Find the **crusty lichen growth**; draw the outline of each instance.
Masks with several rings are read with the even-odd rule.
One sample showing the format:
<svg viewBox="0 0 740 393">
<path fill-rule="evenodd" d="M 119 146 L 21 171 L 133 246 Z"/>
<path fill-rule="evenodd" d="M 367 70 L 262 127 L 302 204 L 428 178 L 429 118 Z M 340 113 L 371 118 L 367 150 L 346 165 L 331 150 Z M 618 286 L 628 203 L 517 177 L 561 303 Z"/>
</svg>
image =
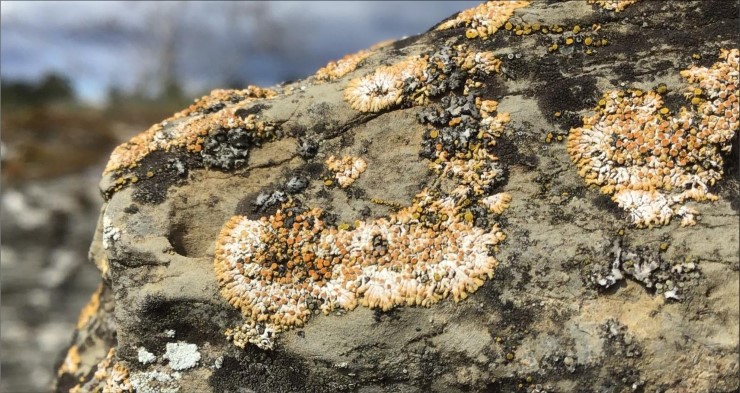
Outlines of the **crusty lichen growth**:
<svg viewBox="0 0 740 393">
<path fill-rule="evenodd" d="M 617 12 L 621 12 L 629 6 L 637 2 L 639 0 L 588 0 L 587 2 L 590 4 L 597 4 L 604 9 Z"/>
<path fill-rule="evenodd" d="M 474 77 L 497 73 L 501 70 L 501 61 L 490 51 L 480 52 L 470 49 L 465 43 L 450 47 L 444 47 L 438 51 L 411 56 L 392 65 L 379 67 L 368 75 L 351 80 L 344 91 L 344 97 L 353 109 L 363 112 L 378 112 L 402 106 L 425 105 L 429 103 L 429 98 L 464 85 L 466 95 L 469 88 L 480 86 L 482 82 L 474 82 Z"/>
<path fill-rule="evenodd" d="M 681 225 L 694 225 L 696 210 L 684 205 L 689 200 L 701 201 L 718 199 L 708 190 L 723 174 L 723 159 L 720 153 L 730 151 L 731 141 L 738 128 L 738 49 L 721 50 L 720 61 L 709 68 L 694 66 L 680 73 L 690 84 L 685 97 L 691 101 L 691 108 L 682 107 L 675 116 L 664 106 L 661 94 L 652 91 L 644 92 L 639 90 L 613 91 L 606 93 L 598 104 L 595 115 L 585 117 L 583 126 L 571 130 L 568 139 L 568 152 L 588 185 L 599 185 L 602 193 L 613 195 L 612 199 L 628 212 L 631 220 L 638 228 L 666 225 L 674 214 L 683 217 Z"/>
<path fill-rule="evenodd" d="M 189 152 L 200 155 L 205 166 L 227 169 L 245 163 L 249 145 L 265 140 L 270 140 L 276 136 L 276 126 L 270 122 L 259 118 L 254 114 L 241 115 L 235 104 L 276 97 L 277 93 L 273 90 L 251 86 L 242 90 L 215 90 L 209 95 L 202 97 L 189 107 L 118 146 L 112 153 L 103 174 L 117 173 L 116 187 L 119 188 L 139 180 L 137 176 L 123 176 L 123 172 L 135 168 L 142 159 L 156 151 L 171 151 L 175 149 L 184 149 Z M 154 171 L 146 176 L 154 176 Z"/>
<path fill-rule="evenodd" d="M 420 154 L 431 160 L 430 167 L 445 184 L 453 183 L 449 188 L 438 185 L 424 188 L 407 207 L 397 206 L 398 211 L 386 217 L 335 226 L 329 223 L 320 208 L 305 209 L 289 200 L 274 214 L 258 220 L 236 215 L 223 228 L 216 243 L 214 264 L 222 296 L 242 311 L 246 321 L 242 326 L 226 330 L 227 335 L 238 347 L 253 344 L 266 349 L 272 348 L 277 334 L 293 326 L 303 326 L 313 311 L 352 310 L 358 305 L 386 310 L 399 306 L 429 306 L 451 296 L 455 301 L 464 299 L 492 276 L 497 264 L 493 254 L 504 237 L 495 220 L 510 204 L 510 194 L 495 191 L 495 187 L 504 176 L 503 168 L 491 151 L 509 118 L 507 113 L 496 113 L 498 102 L 478 97 L 483 80 L 501 71 L 501 61 L 488 51 L 477 51 L 461 44 L 411 56 L 389 66 L 381 66 L 365 76 L 350 81 L 344 92 L 345 99 L 356 111 L 377 112 L 405 105 L 428 105 L 419 115 L 419 121 L 434 126 L 424 133 Z M 365 169 L 366 163 L 360 158 L 331 156 L 326 162 L 341 187 L 346 187 Z M 429 98 L 450 93 L 434 104 Z M 463 87 L 464 96 L 450 92 Z"/>
<path fill-rule="evenodd" d="M 427 58 L 420 56 L 414 56 L 401 61 L 391 66 L 383 66 L 378 68 L 372 73 L 366 76 L 354 79 L 348 83 L 343 96 L 353 109 L 363 112 L 376 112 L 400 105 L 404 98 L 404 83 L 411 81 L 420 81 L 427 65 Z"/>
<path fill-rule="evenodd" d="M 77 345 L 73 345 L 68 348 L 67 353 L 61 365 L 57 371 L 57 375 L 60 376 L 66 374 L 77 375 L 81 361 L 79 350 Z"/>
<path fill-rule="evenodd" d="M 367 168 L 367 164 L 365 160 L 360 157 L 346 156 L 338 158 L 332 155 L 327 159 L 325 163 L 327 167 L 334 175 L 337 182 L 341 188 L 345 188 L 352 184 Z"/>
<path fill-rule="evenodd" d="M 449 296 L 458 301 L 465 298 L 492 276 L 497 263 L 490 253 L 492 247 L 505 238 L 496 226 L 490 232 L 474 226 L 461 217 L 461 210 L 454 198 L 438 198 L 423 190 L 415 199 L 412 205 L 388 217 L 366 222 L 358 221 L 353 230 L 340 230 L 324 223 L 321 209 L 302 211 L 285 206 L 275 214 L 256 221 L 239 215 L 231 219 L 221 232 L 216 248 L 215 268 L 223 296 L 234 306 L 240 308 L 248 320 L 246 325 L 226 332 L 239 347 L 251 343 L 263 348 L 272 348 L 274 335 L 288 327 L 304 325 L 315 307 L 327 313 L 336 309 L 352 310 L 358 305 L 386 310 L 396 306 L 429 306 Z"/>
<path fill-rule="evenodd" d="M 527 6 L 530 2 L 526 0 L 500 0 L 496 1 L 489 1 L 473 8 L 462 11 L 454 18 L 439 25 L 436 30 L 443 30 L 460 27 L 467 27 L 466 37 L 471 39 L 479 37 L 485 39 L 494 34 L 513 14 L 516 9 Z"/>
<path fill-rule="evenodd" d="M 115 393 L 134 392 L 129 377 L 129 371 L 125 366 L 117 361 L 115 348 L 111 348 L 105 358 L 96 366 L 95 371 L 91 379 L 70 389 L 70 393 L 96 392 L 109 393 Z"/>
<path fill-rule="evenodd" d="M 326 66 L 321 68 L 316 73 L 314 78 L 318 81 L 329 81 L 338 79 L 355 70 L 360 62 L 373 54 L 373 50 L 361 50 L 361 51 L 351 54 L 346 55 L 342 58 L 336 61 L 329 62 Z"/>
<path fill-rule="evenodd" d="M 96 290 L 91 297 L 89 301 L 83 308 L 80 313 L 76 326 L 76 329 L 79 330 L 88 324 L 93 317 L 97 314 L 100 307 L 100 297 L 102 293 L 103 289 L 103 285 L 99 284 Z"/>
</svg>

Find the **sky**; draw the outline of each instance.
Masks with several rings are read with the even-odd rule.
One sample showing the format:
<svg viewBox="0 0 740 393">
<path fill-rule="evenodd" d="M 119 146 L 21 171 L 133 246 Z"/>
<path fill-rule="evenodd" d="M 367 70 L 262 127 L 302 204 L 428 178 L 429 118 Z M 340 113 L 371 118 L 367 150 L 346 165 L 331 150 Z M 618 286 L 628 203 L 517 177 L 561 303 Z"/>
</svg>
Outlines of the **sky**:
<svg viewBox="0 0 740 393">
<path fill-rule="evenodd" d="M 478 1 L 404 1 L 394 2 L 340 1 L 218 2 L 175 1 L 163 2 L 71 2 L 1 1 L 0 6 L 0 78 L 34 80 L 49 72 L 59 72 L 69 77 L 79 96 L 87 102 L 100 102 L 105 99 L 109 86 L 116 86 L 126 91 L 137 90 L 154 93 L 163 79 L 175 76 L 189 93 L 202 92 L 229 84 L 239 85 L 252 84 L 266 86 L 307 76 L 328 62 L 386 39 L 395 39 L 424 32 L 431 26 L 458 11 L 476 5 Z"/>
</svg>

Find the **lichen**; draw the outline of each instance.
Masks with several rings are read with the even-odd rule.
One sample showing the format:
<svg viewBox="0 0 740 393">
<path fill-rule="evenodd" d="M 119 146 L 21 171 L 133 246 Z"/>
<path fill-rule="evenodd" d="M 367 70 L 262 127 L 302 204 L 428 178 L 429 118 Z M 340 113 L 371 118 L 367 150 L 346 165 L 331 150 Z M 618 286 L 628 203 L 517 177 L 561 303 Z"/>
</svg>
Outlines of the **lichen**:
<svg viewBox="0 0 740 393">
<path fill-rule="evenodd" d="M 245 326 L 231 330 L 228 334 L 240 347 L 250 342 L 264 348 L 271 348 L 274 335 L 288 327 L 304 325 L 313 309 L 320 309 L 326 313 L 336 309 L 352 310 L 358 305 L 386 310 L 396 306 L 429 306 L 449 296 L 458 301 L 465 298 L 492 275 L 497 262 L 490 254 L 490 248 L 504 239 L 504 235 L 495 227 L 489 232 L 465 222 L 455 198 L 437 198 L 425 191 L 416 196 L 412 205 L 388 217 L 366 222 L 358 221 L 353 230 L 339 230 L 326 224 L 319 208 L 303 212 L 286 205 L 273 215 L 255 221 L 238 215 L 229 221 L 221 232 L 217 245 L 215 266 L 222 294 L 234 306 L 240 308 L 249 321 Z"/>
<path fill-rule="evenodd" d="M 691 102 L 691 108 L 682 107 L 675 116 L 664 106 L 661 94 L 654 91 L 645 92 L 634 89 L 625 91 L 617 90 L 606 93 L 596 107 L 597 114 L 583 118 L 584 126 L 572 129 L 568 137 L 568 152 L 587 184 L 599 186 L 602 193 L 612 195 L 612 199 L 629 214 L 630 219 L 638 228 L 666 225 L 675 214 L 682 217 L 681 225 L 694 225 L 696 210 L 684 205 L 690 200 L 701 201 L 718 199 L 709 190 L 723 175 L 723 159 L 720 153 L 730 151 L 732 139 L 738 127 L 738 49 L 720 51 L 720 60 L 709 68 L 694 66 L 680 73 L 690 84 L 685 95 Z"/>
<path fill-rule="evenodd" d="M 367 164 L 365 160 L 360 157 L 346 156 L 338 158 L 332 155 L 326 160 L 325 164 L 330 171 L 334 173 L 334 177 L 341 188 L 345 188 L 352 184 L 367 168 Z"/>
<path fill-rule="evenodd" d="M 78 320 L 76 325 L 76 329 L 79 330 L 86 326 L 90 321 L 97 313 L 100 307 L 100 297 L 102 293 L 103 289 L 103 284 L 99 284 L 96 290 L 93 294 L 88 302 L 83 308 L 78 316 Z"/>
<path fill-rule="evenodd" d="M 467 95 L 470 87 L 479 87 L 481 82 L 474 82 L 473 78 L 500 72 L 502 63 L 492 52 L 471 50 L 466 44 L 451 46 L 445 46 L 436 51 L 408 57 L 390 66 L 383 66 L 376 69 L 368 75 L 351 80 L 344 91 L 344 97 L 353 109 L 363 112 L 378 112 L 404 106 L 429 104 L 431 98 L 465 85 Z"/>
<path fill-rule="evenodd" d="M 349 54 L 338 60 L 329 62 L 326 66 L 319 69 L 315 74 L 315 79 L 320 82 L 335 80 L 340 78 L 356 69 L 359 63 L 374 53 L 372 50 L 362 50 L 353 54 Z"/>
<path fill-rule="evenodd" d="M 637 2 L 639 0 L 587 0 L 587 3 L 592 4 L 596 4 L 600 6 L 604 9 L 616 12 L 621 12 L 629 6 Z"/>
<path fill-rule="evenodd" d="M 57 375 L 60 376 L 66 374 L 77 375 L 81 360 L 77 345 L 72 345 L 68 350 L 66 355 L 61 366 L 57 371 Z"/>
<path fill-rule="evenodd" d="M 154 363 L 157 359 L 155 355 L 152 353 L 148 351 L 143 347 L 139 347 L 137 350 L 137 357 L 139 362 L 143 364 Z"/>
<path fill-rule="evenodd" d="M 250 343 L 264 349 L 272 349 L 276 335 L 289 328 L 303 325 L 314 311 L 352 310 L 359 305 L 384 310 L 402 306 L 429 306 L 449 297 L 456 301 L 464 299 L 493 275 L 497 262 L 492 255 L 505 237 L 494 219 L 509 206 L 511 195 L 494 190 L 504 177 L 504 168 L 491 151 L 509 118 L 507 113 L 496 113 L 498 102 L 477 96 L 484 79 L 501 72 L 502 62 L 489 51 L 479 51 L 462 44 L 411 56 L 389 66 L 383 66 L 348 83 L 343 96 L 353 109 L 364 112 L 377 112 L 407 105 L 428 105 L 419 115 L 419 121 L 432 127 L 424 133 L 420 155 L 431 160 L 430 167 L 439 178 L 453 183 L 450 189 L 425 188 L 415 196 L 410 205 L 394 205 L 397 210 L 386 217 L 335 226 L 321 208 L 304 208 L 290 198 L 274 214 L 257 219 L 236 215 L 225 224 L 216 242 L 214 265 L 222 296 L 233 306 L 241 310 L 245 319 L 244 325 L 226 330 L 227 336 L 238 346 L 243 347 Z M 325 162 L 341 187 L 346 187 L 365 169 L 366 163 L 359 157 L 331 157 Z M 449 92 L 435 104 L 429 99 Z M 463 87 L 464 96 L 451 92 Z"/>
<path fill-rule="evenodd" d="M 177 343 L 167 343 L 165 353 L 163 356 L 164 359 L 169 360 L 169 367 L 177 371 L 188 369 L 196 366 L 201 357 L 196 344 L 179 342 Z"/>
<path fill-rule="evenodd" d="M 443 30 L 460 27 L 467 27 L 466 37 L 470 39 L 477 38 L 486 39 L 497 31 L 513 14 L 516 9 L 529 5 L 529 1 L 525 0 L 500 0 L 496 1 L 488 1 L 478 6 L 460 12 L 456 17 L 437 26 L 436 30 Z"/>
<path fill-rule="evenodd" d="M 414 56 L 398 62 L 393 65 L 379 67 L 369 75 L 351 80 L 345 89 L 344 97 L 353 109 L 363 112 L 376 112 L 400 105 L 404 98 L 404 84 L 422 80 L 427 63 L 426 58 L 422 56 Z"/>
<path fill-rule="evenodd" d="M 99 362 L 95 368 L 95 372 L 90 380 L 81 383 L 70 389 L 70 393 L 92 392 L 115 393 L 134 392 L 129 379 L 129 371 L 125 366 L 117 361 L 115 348 L 111 348 L 108 352 L 107 356 Z"/>
</svg>

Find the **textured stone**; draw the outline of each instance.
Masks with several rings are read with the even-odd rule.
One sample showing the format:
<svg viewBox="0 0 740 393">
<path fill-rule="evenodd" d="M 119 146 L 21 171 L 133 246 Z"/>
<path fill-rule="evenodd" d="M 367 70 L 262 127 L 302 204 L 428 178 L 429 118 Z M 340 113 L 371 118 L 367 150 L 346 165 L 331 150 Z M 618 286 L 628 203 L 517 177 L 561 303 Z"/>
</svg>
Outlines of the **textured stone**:
<svg viewBox="0 0 740 393">
<path fill-rule="evenodd" d="M 82 359 L 75 368 L 61 367 L 57 390 L 68 390 L 99 364 L 118 373 L 111 386 L 146 391 L 357 391 L 368 392 L 479 391 L 580 392 L 603 391 L 730 392 L 739 389 L 737 352 L 739 327 L 737 129 L 723 155 L 722 178 L 708 189 L 718 200 L 690 203 L 700 220 L 686 228 L 674 221 L 649 229 L 630 224 L 617 203 L 584 182 L 565 145 L 570 131 L 580 127 L 606 92 L 626 89 L 657 92 L 671 112 L 692 104 L 680 71 L 715 64 L 721 49 L 738 49 L 736 1 L 584 1 L 580 0 L 482 7 L 454 17 L 427 32 L 345 58 L 353 64 L 326 76 L 338 63 L 304 80 L 263 90 L 249 88 L 242 98 L 222 90 L 146 133 L 114 154 L 100 185 L 106 200 L 90 255 L 104 277 L 98 312 L 115 320 L 91 318 L 79 329 L 66 364 Z M 488 261 L 484 275 L 467 269 L 465 257 L 441 274 L 405 276 L 401 273 L 459 259 L 418 249 L 412 266 L 400 262 L 406 255 L 394 236 L 417 236 L 417 232 L 394 226 L 395 221 L 431 231 L 457 230 L 450 239 L 478 231 L 496 235 L 486 253 L 479 247 L 460 248 Z M 338 272 L 351 266 L 396 272 L 399 278 L 370 295 L 351 280 L 336 280 Z M 139 362 L 139 347 L 171 363 L 172 347 L 196 345 L 198 358 L 194 367 L 173 372 L 166 361 Z M 364 163 L 347 186 L 338 187 L 326 162 L 332 157 L 359 157 Z M 281 283 L 308 283 L 320 287 L 339 282 L 347 292 L 327 290 L 321 299 L 287 298 Z M 341 238 L 386 219 L 398 233 L 365 239 Z M 80 338 L 100 336 L 113 352 L 97 348 L 86 357 Z M 331 246 L 329 238 L 345 249 L 322 254 L 314 245 Z M 275 293 L 240 293 L 245 282 Z M 296 279 L 294 263 L 312 267 Z M 388 250 L 401 250 L 398 259 L 383 259 Z M 245 233 L 232 233 L 234 222 L 244 223 Z M 291 230 L 296 216 L 309 223 Z M 233 259 L 223 264 L 226 246 Z"/>
</svg>

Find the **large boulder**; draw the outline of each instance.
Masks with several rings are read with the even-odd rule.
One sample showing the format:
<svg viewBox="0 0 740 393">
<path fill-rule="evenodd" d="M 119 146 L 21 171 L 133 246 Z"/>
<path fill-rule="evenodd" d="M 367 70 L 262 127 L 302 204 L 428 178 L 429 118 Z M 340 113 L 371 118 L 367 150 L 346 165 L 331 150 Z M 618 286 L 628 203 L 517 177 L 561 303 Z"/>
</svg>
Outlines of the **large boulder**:
<svg viewBox="0 0 740 393">
<path fill-rule="evenodd" d="M 576 392 L 729 392 L 738 390 L 738 215 L 740 186 L 737 179 L 738 75 L 737 1 L 576 0 L 572 1 L 492 1 L 459 13 L 419 35 L 377 45 L 331 63 L 307 79 L 270 88 L 216 91 L 115 149 L 100 183 L 105 202 L 90 253 L 104 281 L 81 317 L 73 343 L 60 364 L 56 389 L 62 391 L 372 392 L 481 391 Z"/>
</svg>

